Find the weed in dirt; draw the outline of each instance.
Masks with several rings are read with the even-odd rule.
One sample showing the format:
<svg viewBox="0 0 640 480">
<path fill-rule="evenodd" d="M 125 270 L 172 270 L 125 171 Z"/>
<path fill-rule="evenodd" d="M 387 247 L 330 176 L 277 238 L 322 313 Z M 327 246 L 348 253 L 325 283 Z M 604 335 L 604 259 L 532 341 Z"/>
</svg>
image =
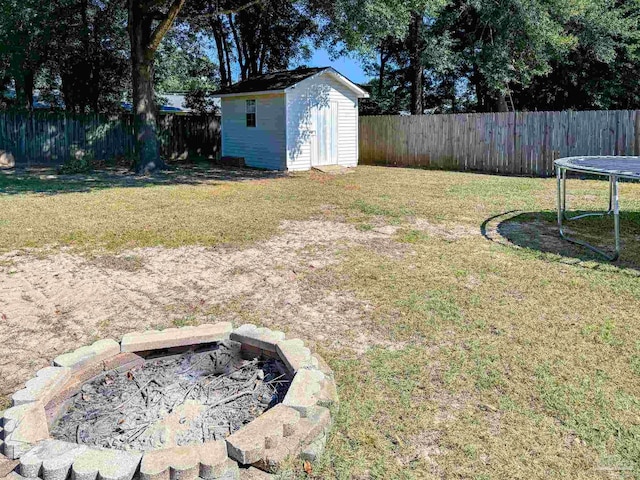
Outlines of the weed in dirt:
<svg viewBox="0 0 640 480">
<path fill-rule="evenodd" d="M 184 317 L 176 319 L 175 318 L 172 322 L 174 327 L 196 326 L 200 324 L 201 323 L 199 319 L 194 315 L 189 315 Z"/>
</svg>

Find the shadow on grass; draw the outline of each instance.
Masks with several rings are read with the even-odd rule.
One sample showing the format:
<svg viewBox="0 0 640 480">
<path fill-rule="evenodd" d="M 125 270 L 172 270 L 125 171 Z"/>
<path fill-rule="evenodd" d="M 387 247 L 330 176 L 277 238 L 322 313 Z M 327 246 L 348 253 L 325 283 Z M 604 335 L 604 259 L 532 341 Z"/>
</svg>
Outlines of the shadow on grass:
<svg viewBox="0 0 640 480">
<path fill-rule="evenodd" d="M 545 211 L 533 212 L 508 211 L 489 218 L 482 223 L 481 232 L 485 238 L 493 242 L 508 246 L 516 246 L 535 253 L 558 256 L 571 263 L 585 262 L 591 266 L 612 266 L 640 271 L 640 212 L 621 212 L 620 221 L 622 251 L 620 259 L 612 263 L 588 249 L 562 239 L 559 235 L 556 212 Z M 565 231 L 570 236 L 587 242 L 609 252 L 614 248 L 613 219 L 610 215 L 602 217 L 591 217 L 565 223 Z M 572 216 L 578 212 L 571 212 Z"/>
<path fill-rule="evenodd" d="M 54 169 L 46 168 L 36 168 L 25 171 L 10 169 L 0 170 L 0 195 L 35 194 L 53 194 L 84 192 L 112 188 L 165 186 L 170 185 L 201 185 L 224 181 L 243 181 L 281 178 L 286 176 L 286 172 L 280 172 L 243 168 L 217 166 L 183 165 L 148 176 L 137 175 L 125 168 L 108 168 L 85 174 L 59 175 Z"/>
</svg>

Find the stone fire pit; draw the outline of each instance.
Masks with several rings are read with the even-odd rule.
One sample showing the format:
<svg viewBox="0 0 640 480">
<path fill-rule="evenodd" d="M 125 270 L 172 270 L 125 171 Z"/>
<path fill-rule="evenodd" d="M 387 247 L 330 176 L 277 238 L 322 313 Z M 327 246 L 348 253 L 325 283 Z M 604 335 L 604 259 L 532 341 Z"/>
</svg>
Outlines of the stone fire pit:
<svg viewBox="0 0 640 480">
<path fill-rule="evenodd" d="M 113 340 L 102 340 L 58 357 L 12 396 L 12 407 L 5 411 L 0 422 L 0 451 L 18 463 L 13 476 L 49 480 L 65 480 L 69 475 L 76 480 L 150 480 L 235 479 L 251 471 L 276 472 L 287 458 L 295 456 L 312 462 L 322 450 L 331 419 L 329 407 L 338 401 L 332 371 L 318 355 L 313 353 L 298 339 L 285 339 L 284 333 L 246 324 L 234 330 L 229 322 L 184 328 L 126 334 L 119 343 Z"/>
</svg>

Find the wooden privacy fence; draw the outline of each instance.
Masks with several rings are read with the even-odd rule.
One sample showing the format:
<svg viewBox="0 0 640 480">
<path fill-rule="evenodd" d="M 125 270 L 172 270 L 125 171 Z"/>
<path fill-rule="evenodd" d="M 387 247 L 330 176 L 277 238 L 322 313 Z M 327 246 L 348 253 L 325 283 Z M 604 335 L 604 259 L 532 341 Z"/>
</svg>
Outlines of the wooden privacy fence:
<svg viewBox="0 0 640 480">
<path fill-rule="evenodd" d="M 36 112 L 29 114 L 6 112 L 0 112 L 0 154 L 4 152 L 12 155 L 17 166 L 41 165 L 50 166 L 62 164 L 76 148 L 93 152 L 95 160 L 107 160 L 134 155 L 136 146 L 132 115 L 107 116 L 103 115 L 73 115 L 64 113 Z M 220 118 L 212 115 L 160 115 L 158 133 L 161 145 L 161 153 L 164 158 L 171 160 L 180 160 L 196 155 L 219 157 L 220 149 Z"/>
<path fill-rule="evenodd" d="M 553 161 L 558 158 L 579 155 L 640 155 L 640 110 L 627 111 L 601 111 L 523 112 L 406 116 L 360 116 L 359 137 L 359 155 L 361 164 L 407 166 L 520 175 L 545 176 L 553 175 Z"/>
</svg>

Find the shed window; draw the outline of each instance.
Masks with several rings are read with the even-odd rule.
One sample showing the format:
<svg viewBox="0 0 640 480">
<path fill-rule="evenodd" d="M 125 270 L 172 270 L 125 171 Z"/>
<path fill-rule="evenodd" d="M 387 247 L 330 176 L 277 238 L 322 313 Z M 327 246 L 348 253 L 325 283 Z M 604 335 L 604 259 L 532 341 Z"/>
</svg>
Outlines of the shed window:
<svg viewBox="0 0 640 480">
<path fill-rule="evenodd" d="M 246 100 L 246 127 L 256 127 L 256 99 Z"/>
</svg>

